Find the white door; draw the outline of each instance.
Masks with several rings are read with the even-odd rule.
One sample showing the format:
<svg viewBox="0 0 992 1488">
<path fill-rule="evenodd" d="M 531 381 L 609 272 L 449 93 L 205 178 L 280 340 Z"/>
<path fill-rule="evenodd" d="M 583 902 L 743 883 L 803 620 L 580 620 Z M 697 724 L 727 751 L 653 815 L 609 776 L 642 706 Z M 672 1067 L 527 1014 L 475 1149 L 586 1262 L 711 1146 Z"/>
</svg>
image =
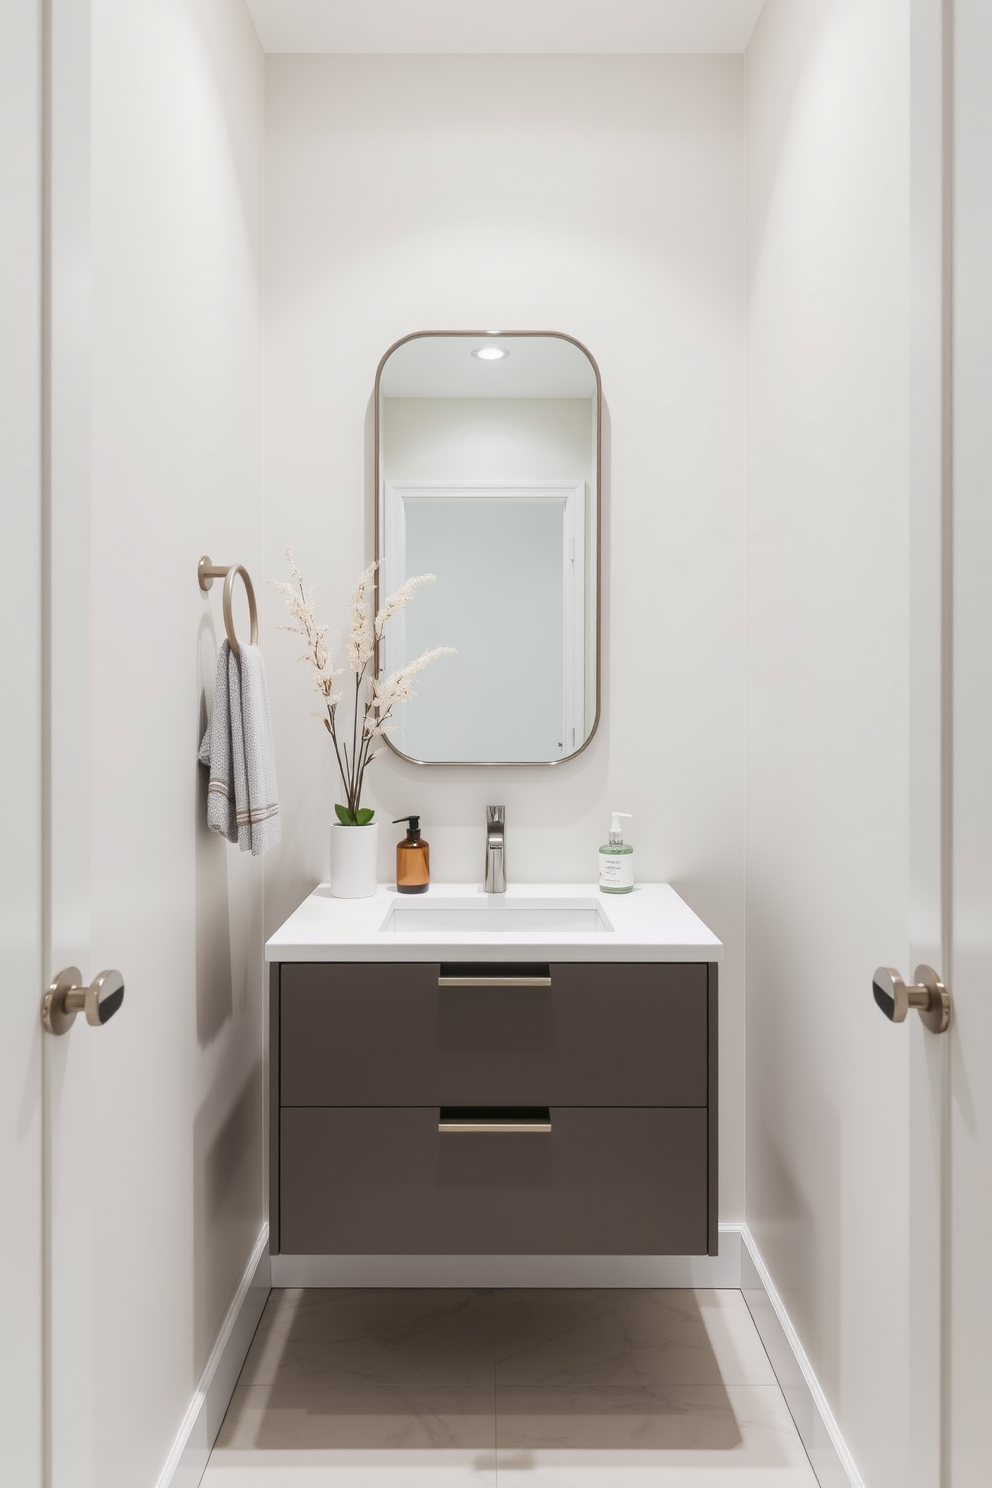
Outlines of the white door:
<svg viewBox="0 0 992 1488">
<path fill-rule="evenodd" d="M 910 1015 L 910 1412 L 913 1482 L 921 1488 L 972 1488 L 989 1480 L 988 1402 L 992 1388 L 992 1294 L 987 1255 L 992 1213 L 992 263 L 992 97 L 987 86 L 992 47 L 992 9 L 985 0 L 915 0 L 913 41 L 913 257 L 914 263 L 911 628 L 911 959 L 937 967 L 952 990 L 952 1021 L 946 1036 L 933 1037 Z"/>
<path fill-rule="evenodd" d="M 992 1290 L 988 1262 L 989 1231 L 992 1226 L 992 168 L 992 101 L 987 80 L 992 54 L 992 9 L 987 0 L 955 0 L 953 7 L 954 108 L 951 122 L 953 143 L 953 347 L 950 363 L 953 391 L 952 481 L 953 489 L 953 643 L 954 703 L 949 751 L 953 760 L 953 891 L 950 903 L 950 976 L 955 1014 L 948 1042 L 950 1069 L 949 1136 L 949 1224 L 944 1279 L 947 1307 L 944 1472 L 941 1488 L 966 1488 L 989 1481 L 988 1401 L 992 1392 Z"/>
<path fill-rule="evenodd" d="M 85 984 L 100 970 L 91 963 L 90 888 L 91 836 L 90 494 L 91 476 L 90 260 L 91 10 L 89 0 L 50 0 L 46 7 L 47 92 L 46 241 L 47 313 L 44 327 L 46 410 L 43 444 L 46 453 L 42 625 L 46 651 L 44 716 L 45 754 L 43 831 L 46 983 L 67 967 L 79 968 Z M 109 1035 L 78 1016 L 68 1033 L 44 1036 L 45 1199 L 46 1205 L 46 1488 L 93 1488 L 92 1428 L 96 1362 L 93 1322 L 93 1188 L 99 1136 L 91 1124 L 91 1040 Z"/>
<path fill-rule="evenodd" d="M 43 975 L 42 868 L 42 635 L 41 631 L 42 441 L 42 129 L 41 2 L 0 8 L 0 439 L 0 554 L 4 555 L 0 600 L 4 695 L 0 710 L 0 768 L 5 782 L 3 850 L 0 854 L 0 992 L 3 1030 L 0 1039 L 0 1177 L 4 1204 L 0 1236 L 0 1270 L 3 1302 L 0 1313 L 0 1426 L 5 1480 L 29 1488 L 42 1484 L 43 1402 L 42 1325 L 42 1038 L 38 1007 Z"/>
<path fill-rule="evenodd" d="M 921 963 L 950 979 L 949 923 L 950 865 L 948 852 L 950 767 L 945 719 L 951 696 L 949 577 L 945 565 L 951 501 L 946 344 L 950 266 L 946 254 L 947 187 L 943 7 L 941 0 L 913 0 L 910 37 L 911 161 L 910 521 L 909 620 L 910 628 L 909 811 L 909 978 Z M 908 1456 L 913 1488 L 941 1488 L 943 1451 L 944 1383 L 943 1335 L 947 1324 L 943 1279 L 946 1243 L 948 1035 L 930 1032 L 914 1012 L 904 1033 L 908 1040 L 909 1099 L 907 1104 L 908 1212 Z"/>
<path fill-rule="evenodd" d="M 989 1480 L 987 1412 L 992 1383 L 992 1290 L 986 1257 L 992 1216 L 992 268 L 992 101 L 987 84 L 992 48 L 992 8 L 983 0 L 913 0 L 913 328 L 911 644 L 911 959 L 937 968 L 951 988 L 952 1020 L 947 1035 L 934 1037 L 910 1014 L 910 1270 L 909 1394 L 913 1483 L 922 1488 L 972 1488 Z"/>
<path fill-rule="evenodd" d="M 89 1118 L 90 1028 L 82 1016 L 62 1038 L 42 1032 L 42 991 L 56 972 L 75 964 L 91 979 L 89 944 L 89 493 L 90 465 L 88 281 L 90 21 L 88 0 L 33 1 L 3 9 L 0 25 L 0 194 L 4 209 L 0 353 L 0 546 L 5 561 L 0 596 L 5 698 L 0 712 L 6 829 L 0 871 L 0 966 L 4 995 L 4 1033 L 1 1042 L 4 1310 L 0 1318 L 3 1479 L 24 1488 L 92 1488 L 91 1428 L 94 1368 L 91 1297 L 93 1135 Z"/>
<path fill-rule="evenodd" d="M 914 240 L 915 284 L 912 621 L 913 627 L 912 935 L 914 958 L 939 968 L 951 988 L 953 1015 L 946 1038 L 911 1027 L 910 1174 L 911 1391 L 915 1480 L 923 1488 L 971 1488 L 989 1478 L 987 1412 L 992 1383 L 992 1290 L 986 1257 L 992 1216 L 992 269 L 992 103 L 987 70 L 992 55 L 992 9 L 985 0 L 917 0 L 914 21 Z"/>
</svg>

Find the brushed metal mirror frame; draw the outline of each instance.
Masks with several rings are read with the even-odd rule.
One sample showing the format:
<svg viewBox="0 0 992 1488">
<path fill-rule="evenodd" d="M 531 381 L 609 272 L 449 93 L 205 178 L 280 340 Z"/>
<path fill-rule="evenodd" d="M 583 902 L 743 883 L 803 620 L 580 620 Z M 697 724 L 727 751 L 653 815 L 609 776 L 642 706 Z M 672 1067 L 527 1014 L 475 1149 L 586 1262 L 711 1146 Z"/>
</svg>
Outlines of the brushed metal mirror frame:
<svg viewBox="0 0 992 1488">
<path fill-rule="evenodd" d="M 413 340 L 446 337 L 478 340 L 485 337 L 514 338 L 552 338 L 571 343 L 584 354 L 593 370 L 596 387 L 596 450 L 595 473 L 596 488 L 595 637 L 595 660 L 596 688 L 594 717 L 588 734 L 580 746 L 569 754 L 552 760 L 512 761 L 421 760 L 404 753 L 386 735 L 386 744 L 393 753 L 406 762 L 428 767 L 449 765 L 505 768 L 543 766 L 556 767 L 575 759 L 588 747 L 599 727 L 602 707 L 602 467 L 602 384 L 599 366 L 594 356 L 580 340 L 565 333 L 547 330 L 426 330 L 408 334 L 392 344 L 381 358 L 376 371 L 374 387 L 374 555 L 376 562 L 374 578 L 374 606 L 377 611 L 380 605 L 379 567 L 381 560 L 381 504 L 380 481 L 381 425 L 380 379 L 388 360 L 399 347 Z M 380 672 L 379 645 L 377 641 L 374 656 L 375 674 Z"/>
</svg>

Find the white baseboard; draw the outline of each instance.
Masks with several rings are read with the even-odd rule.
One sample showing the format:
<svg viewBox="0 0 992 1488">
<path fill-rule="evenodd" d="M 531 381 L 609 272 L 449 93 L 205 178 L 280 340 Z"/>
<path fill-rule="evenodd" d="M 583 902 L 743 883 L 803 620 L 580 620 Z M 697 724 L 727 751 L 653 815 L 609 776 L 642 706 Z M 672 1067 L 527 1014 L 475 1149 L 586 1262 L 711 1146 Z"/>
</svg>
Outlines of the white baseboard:
<svg viewBox="0 0 992 1488">
<path fill-rule="evenodd" d="M 741 1290 L 798 1430 L 820 1488 L 864 1488 L 863 1482 L 806 1354 L 754 1240 L 746 1225 L 741 1225 Z"/>
<path fill-rule="evenodd" d="M 276 1255 L 272 1257 L 272 1287 L 414 1287 L 543 1288 L 566 1287 L 615 1288 L 650 1287 L 740 1288 L 741 1246 L 740 1226 L 720 1227 L 719 1256 L 404 1255 Z"/>
<path fill-rule="evenodd" d="M 271 1269 L 268 1251 L 268 1223 L 262 1227 L 241 1281 L 229 1308 L 188 1410 L 158 1480 L 157 1488 L 198 1488 L 269 1293 Z"/>
</svg>

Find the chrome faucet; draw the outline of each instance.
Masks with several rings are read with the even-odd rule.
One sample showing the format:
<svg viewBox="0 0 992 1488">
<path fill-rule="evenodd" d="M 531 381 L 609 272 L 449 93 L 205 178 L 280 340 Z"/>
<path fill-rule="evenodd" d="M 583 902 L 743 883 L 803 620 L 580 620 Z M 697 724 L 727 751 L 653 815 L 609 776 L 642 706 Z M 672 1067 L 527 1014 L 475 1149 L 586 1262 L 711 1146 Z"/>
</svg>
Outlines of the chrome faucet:
<svg viewBox="0 0 992 1488">
<path fill-rule="evenodd" d="M 505 826 L 505 807 L 501 805 L 495 806 L 487 806 L 486 854 L 484 888 L 486 893 L 502 893 L 506 891 L 505 850 L 504 830 Z"/>
</svg>

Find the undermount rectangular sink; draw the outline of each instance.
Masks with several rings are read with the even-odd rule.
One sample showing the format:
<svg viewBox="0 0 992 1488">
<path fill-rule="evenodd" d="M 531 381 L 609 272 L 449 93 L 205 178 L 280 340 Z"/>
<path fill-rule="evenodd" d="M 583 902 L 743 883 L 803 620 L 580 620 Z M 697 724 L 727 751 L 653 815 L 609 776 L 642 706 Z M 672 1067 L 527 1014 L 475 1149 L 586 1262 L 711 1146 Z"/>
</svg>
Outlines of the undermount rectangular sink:
<svg viewBox="0 0 992 1488">
<path fill-rule="evenodd" d="M 602 908 L 595 900 L 577 900 L 568 904 L 535 900 L 525 902 L 494 899 L 481 903 L 455 899 L 405 904 L 393 903 L 382 927 L 385 932 L 425 932 L 502 933 L 511 934 L 570 931 L 584 933 L 612 933 L 613 929 Z"/>
</svg>

